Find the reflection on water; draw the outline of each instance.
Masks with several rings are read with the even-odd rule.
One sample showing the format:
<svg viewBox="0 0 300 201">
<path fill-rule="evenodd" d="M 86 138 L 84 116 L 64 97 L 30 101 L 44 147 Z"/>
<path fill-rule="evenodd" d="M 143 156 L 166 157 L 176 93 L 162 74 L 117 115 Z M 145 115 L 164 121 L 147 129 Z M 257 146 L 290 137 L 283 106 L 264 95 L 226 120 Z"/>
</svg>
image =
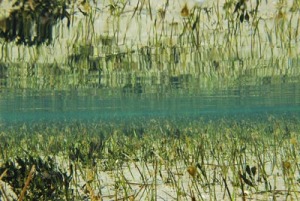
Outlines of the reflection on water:
<svg viewBox="0 0 300 201">
<path fill-rule="evenodd" d="M 261 115 L 300 115 L 300 83 L 294 83 L 264 84 L 249 86 L 240 86 L 208 90 L 191 85 L 193 84 L 188 85 L 179 78 L 170 77 L 168 85 L 158 85 L 152 90 L 140 84 L 126 84 L 123 88 L 109 89 L 89 89 L 62 91 L 38 90 L 14 90 L 2 89 L 0 101 L 1 122 L 10 122 L 41 121 L 106 120 L 117 120 L 147 118 L 170 118 L 191 117 L 195 118 L 200 117 L 210 118 L 221 117 L 240 118 Z"/>
</svg>

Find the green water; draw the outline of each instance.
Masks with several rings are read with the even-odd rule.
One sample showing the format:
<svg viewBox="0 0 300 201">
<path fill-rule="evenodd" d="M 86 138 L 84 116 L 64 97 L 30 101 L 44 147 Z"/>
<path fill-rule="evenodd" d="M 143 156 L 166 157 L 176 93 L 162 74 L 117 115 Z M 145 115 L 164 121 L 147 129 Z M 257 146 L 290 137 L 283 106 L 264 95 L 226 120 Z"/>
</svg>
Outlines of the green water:
<svg viewBox="0 0 300 201">
<path fill-rule="evenodd" d="M 192 93 L 188 90 L 190 86 L 184 89 L 173 89 L 168 91 L 151 93 L 144 91 L 137 93 L 127 92 L 121 89 L 88 89 L 61 91 L 57 90 L 13 90 L 5 89 L 1 90 L 0 100 L 1 122 L 7 123 L 22 122 L 51 122 L 94 121 L 127 121 L 138 120 L 142 118 L 163 118 L 167 119 L 188 118 L 204 118 L 208 119 L 221 118 L 228 118 L 239 119 L 248 118 L 267 117 L 271 115 L 278 116 L 300 116 L 300 83 L 280 83 L 274 84 L 235 87 L 224 89 L 207 90 L 203 89 Z"/>
</svg>

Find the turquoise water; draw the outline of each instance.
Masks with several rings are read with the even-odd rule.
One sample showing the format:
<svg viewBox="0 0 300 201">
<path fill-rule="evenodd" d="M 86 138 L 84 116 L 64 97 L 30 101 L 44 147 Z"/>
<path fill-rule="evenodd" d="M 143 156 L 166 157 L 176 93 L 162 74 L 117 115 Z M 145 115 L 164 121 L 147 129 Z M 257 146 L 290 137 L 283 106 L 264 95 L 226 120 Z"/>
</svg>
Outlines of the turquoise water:
<svg viewBox="0 0 300 201">
<path fill-rule="evenodd" d="M 267 117 L 271 115 L 278 116 L 300 116 L 300 83 L 279 83 L 281 84 L 233 87 L 225 89 L 205 90 L 200 90 L 192 93 L 187 89 L 175 89 L 167 91 L 163 93 L 148 93 L 144 91 L 140 93 L 126 92 L 121 89 L 89 89 L 65 91 L 54 91 L 16 90 L 2 89 L 0 97 L 0 121 L 5 123 L 26 122 L 84 121 L 93 121 L 104 120 L 111 121 L 138 120 L 141 118 L 199 118 L 197 117 L 210 119 L 217 118 L 230 118 L 239 119 L 248 118 Z"/>
</svg>

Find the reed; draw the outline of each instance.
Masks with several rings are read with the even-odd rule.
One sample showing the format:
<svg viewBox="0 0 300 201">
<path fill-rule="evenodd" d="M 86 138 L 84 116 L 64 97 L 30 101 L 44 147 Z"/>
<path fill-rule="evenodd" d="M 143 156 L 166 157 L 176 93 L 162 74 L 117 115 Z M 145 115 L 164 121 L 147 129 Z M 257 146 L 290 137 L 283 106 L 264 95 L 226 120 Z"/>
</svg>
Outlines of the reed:
<svg viewBox="0 0 300 201">
<path fill-rule="evenodd" d="M 236 61 L 245 63 L 249 62 L 272 61 L 276 58 L 283 60 L 287 58 L 296 59 L 298 54 L 297 42 L 299 14 L 297 4 L 288 2 L 280 2 L 273 8 L 272 13 L 264 13 L 258 10 L 267 4 L 260 1 L 256 3 L 247 2 L 246 9 L 239 8 L 235 2 L 227 0 L 224 4 L 219 1 L 200 7 L 193 7 L 189 5 L 168 2 L 157 8 L 149 1 L 136 1 L 135 6 L 127 0 L 119 0 L 112 2 L 104 1 L 100 4 L 90 3 L 84 5 L 73 3 L 70 12 L 72 28 L 66 29 L 66 21 L 60 21 L 55 29 L 59 36 L 52 46 L 43 44 L 38 47 L 22 45 L 17 45 L 12 42 L 3 43 L 1 54 L 3 65 L 10 66 L 5 73 L 9 75 L 7 87 L 11 87 L 68 89 L 74 87 L 89 87 L 106 86 L 111 81 L 106 82 L 99 78 L 112 77 L 120 71 L 127 73 L 138 72 L 146 75 L 149 71 L 159 73 L 163 71 L 169 75 L 178 75 L 191 74 L 195 76 L 204 73 L 209 76 L 208 70 L 217 75 L 219 79 L 225 77 L 230 80 L 230 74 L 235 74 L 239 77 L 243 76 L 240 70 L 231 68 L 231 63 Z M 220 61 L 224 64 L 221 69 L 227 73 L 219 74 L 220 68 L 211 67 L 205 70 L 199 68 L 205 63 Z M 137 40 L 131 33 L 134 28 L 141 31 L 134 31 L 137 35 Z M 283 63 L 276 68 L 283 70 L 287 64 Z M 58 54 L 50 58 L 48 52 Z M 19 83 L 13 81 L 20 74 Z M 243 68 L 250 69 L 252 65 L 245 65 Z M 69 85 L 63 84 L 72 77 Z M 257 76 L 267 76 L 260 71 Z M 269 70 L 275 69 L 270 64 Z M 294 74 L 286 71 L 289 76 Z M 87 12 L 82 14 L 82 8 Z M 99 22 L 102 28 L 98 28 Z M 146 36 L 144 30 L 148 30 Z M 50 70 L 54 66 L 56 70 Z M 284 30 L 288 30 L 286 35 Z M 255 67 L 259 70 L 260 66 Z M 179 10 L 170 10 L 175 8 Z"/>
</svg>

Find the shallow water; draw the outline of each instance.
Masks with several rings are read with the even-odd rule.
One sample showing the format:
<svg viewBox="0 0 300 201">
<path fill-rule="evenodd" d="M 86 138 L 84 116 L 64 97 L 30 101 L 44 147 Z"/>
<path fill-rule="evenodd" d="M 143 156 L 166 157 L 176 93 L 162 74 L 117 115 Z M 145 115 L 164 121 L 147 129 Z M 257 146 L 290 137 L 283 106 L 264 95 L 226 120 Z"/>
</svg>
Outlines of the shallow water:
<svg viewBox="0 0 300 201">
<path fill-rule="evenodd" d="M 235 119 L 252 118 L 274 116 L 300 116 L 300 83 L 282 83 L 271 85 L 262 85 L 235 87 L 225 89 L 205 90 L 199 90 L 190 94 L 188 89 L 175 89 L 161 93 L 128 93 L 121 89 L 91 89 L 68 91 L 51 91 L 17 90 L 1 89 L 0 101 L 1 122 L 9 123 L 22 122 L 48 122 L 63 121 L 67 122 L 72 121 L 96 121 L 101 120 L 116 121 L 120 120 L 122 121 L 145 118 L 205 118 L 209 119 L 218 118 L 231 118 Z"/>
</svg>

